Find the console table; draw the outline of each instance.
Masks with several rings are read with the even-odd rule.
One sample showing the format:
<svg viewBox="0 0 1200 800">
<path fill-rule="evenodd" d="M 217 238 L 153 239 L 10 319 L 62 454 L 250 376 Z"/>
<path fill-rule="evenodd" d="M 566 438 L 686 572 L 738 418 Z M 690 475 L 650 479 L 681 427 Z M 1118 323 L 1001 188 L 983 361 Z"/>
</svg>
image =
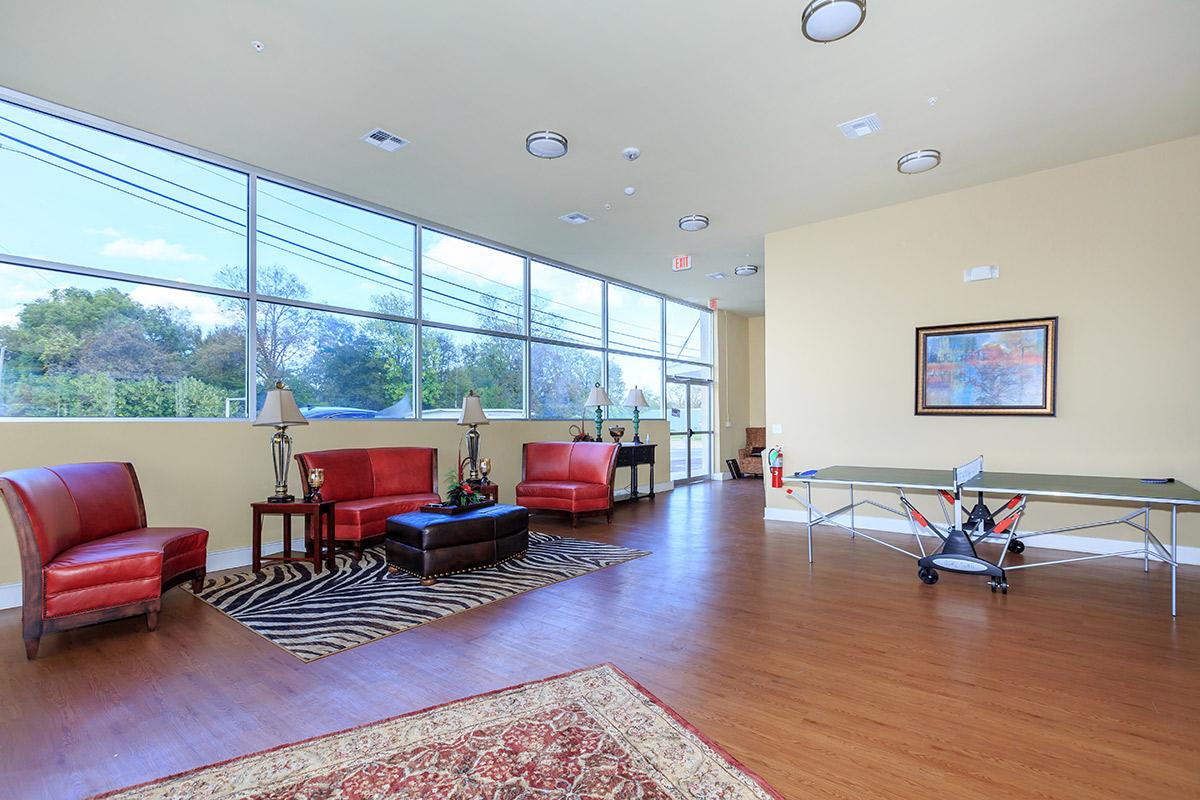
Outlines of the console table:
<svg viewBox="0 0 1200 800">
<path fill-rule="evenodd" d="M 652 501 L 655 497 L 654 482 L 654 471 L 656 444 L 631 443 L 620 443 L 616 464 L 618 467 L 629 466 L 631 475 L 629 500 L 635 501 L 643 497 L 649 497 Z M 639 492 L 638 477 L 638 465 L 647 464 L 650 468 L 650 485 L 648 494 Z"/>
</svg>

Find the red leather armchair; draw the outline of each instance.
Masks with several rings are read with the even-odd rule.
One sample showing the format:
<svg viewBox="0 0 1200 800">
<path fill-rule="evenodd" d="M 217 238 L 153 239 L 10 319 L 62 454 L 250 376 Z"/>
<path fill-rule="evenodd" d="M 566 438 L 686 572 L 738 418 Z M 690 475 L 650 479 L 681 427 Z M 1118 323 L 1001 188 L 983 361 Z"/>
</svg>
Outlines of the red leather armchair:
<svg viewBox="0 0 1200 800">
<path fill-rule="evenodd" d="M 145 613 L 149 630 L 156 630 L 162 591 L 189 578 L 197 591 L 205 575 L 208 532 L 197 528 L 148 528 L 140 484 L 130 463 L 102 462 L 17 470 L 0 474 L 0 489 L 12 517 L 20 551 L 23 580 L 23 635 L 28 659 L 35 658 L 43 634 Z"/>
<path fill-rule="evenodd" d="M 295 455 L 306 495 L 309 491 L 308 475 L 311 468 L 325 469 L 325 482 L 321 489 L 322 499 L 334 502 L 334 541 L 351 544 L 360 558 L 365 543 L 384 538 L 387 517 L 417 510 L 423 505 L 439 502 L 436 448 L 410 447 L 387 447 L 317 451 Z"/>
<path fill-rule="evenodd" d="M 608 522 L 612 520 L 614 478 L 619 445 L 599 442 L 536 442 L 523 444 L 522 481 L 516 486 L 516 503 L 530 509 L 562 511 L 571 514 L 572 526 L 576 527 L 580 514 L 605 512 Z"/>
</svg>

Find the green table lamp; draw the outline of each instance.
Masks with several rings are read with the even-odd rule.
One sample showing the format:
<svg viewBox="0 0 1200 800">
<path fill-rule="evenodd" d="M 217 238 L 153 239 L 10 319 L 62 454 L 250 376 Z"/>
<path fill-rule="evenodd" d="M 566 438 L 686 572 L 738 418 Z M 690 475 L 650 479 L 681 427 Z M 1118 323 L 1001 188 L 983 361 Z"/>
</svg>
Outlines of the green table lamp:
<svg viewBox="0 0 1200 800">
<path fill-rule="evenodd" d="M 624 406 L 632 408 L 633 430 L 633 442 L 640 444 L 641 442 L 639 435 L 639 423 L 640 419 L 639 412 L 639 407 L 646 407 L 649 405 L 643 392 L 635 385 L 627 394 L 623 402 Z"/>
<path fill-rule="evenodd" d="M 604 388 L 597 382 L 592 389 L 586 401 L 585 406 L 595 406 L 596 441 L 602 441 L 602 432 L 603 414 L 602 407 L 611 405 L 611 401 Z"/>
</svg>

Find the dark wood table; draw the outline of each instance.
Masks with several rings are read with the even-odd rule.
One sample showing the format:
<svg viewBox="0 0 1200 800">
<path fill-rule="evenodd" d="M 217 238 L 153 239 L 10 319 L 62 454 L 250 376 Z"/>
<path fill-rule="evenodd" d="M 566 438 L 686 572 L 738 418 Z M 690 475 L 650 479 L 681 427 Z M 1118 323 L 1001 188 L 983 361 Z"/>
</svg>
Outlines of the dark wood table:
<svg viewBox="0 0 1200 800">
<path fill-rule="evenodd" d="M 479 481 L 468 481 L 469 485 L 476 491 L 498 503 L 498 484 L 489 480 L 486 484 Z"/>
<path fill-rule="evenodd" d="M 657 444 L 629 442 L 620 444 L 616 463 L 618 467 L 629 466 L 631 475 L 629 500 L 635 501 L 643 497 L 649 497 L 652 501 L 655 497 L 654 482 L 654 467 Z M 639 492 L 638 475 L 638 465 L 647 464 L 650 468 L 650 486 L 648 494 Z"/>
<path fill-rule="evenodd" d="M 253 522 L 252 545 L 252 569 L 256 572 L 260 570 L 263 561 L 285 563 L 311 560 L 314 566 L 314 573 L 322 572 L 322 561 L 326 560 L 331 571 L 335 569 L 334 512 L 334 501 L 312 502 L 299 501 L 286 503 L 261 501 L 251 503 Z M 283 556 L 262 556 L 262 518 L 267 515 L 283 516 Z M 312 552 L 302 557 L 292 557 L 291 520 L 293 515 L 304 516 L 304 542 L 312 541 Z M 328 547 L 323 549 L 323 527 L 328 533 Z M 325 527 L 320 524 L 322 517 L 326 522 Z"/>
</svg>

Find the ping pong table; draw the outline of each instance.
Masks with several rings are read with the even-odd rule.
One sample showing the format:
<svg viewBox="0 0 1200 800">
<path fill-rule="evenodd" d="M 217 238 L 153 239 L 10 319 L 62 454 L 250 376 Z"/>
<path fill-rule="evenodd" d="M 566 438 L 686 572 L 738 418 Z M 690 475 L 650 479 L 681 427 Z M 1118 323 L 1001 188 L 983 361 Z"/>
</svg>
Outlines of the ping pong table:
<svg viewBox="0 0 1200 800">
<path fill-rule="evenodd" d="M 980 460 L 980 473 L 956 486 L 954 470 L 942 470 L 838 465 L 784 478 L 785 484 L 803 484 L 804 498 L 790 487 L 786 493 L 808 509 L 807 538 L 809 562 L 813 561 L 812 527 L 819 524 L 831 525 L 856 537 L 860 536 L 927 564 L 929 555 L 922 540 L 922 527 L 940 535 L 938 526 L 929 524 L 910 502 L 905 492 L 912 490 L 933 490 L 941 507 L 948 531 L 953 527 L 949 503 L 957 503 L 955 518 L 961 520 L 963 493 L 977 492 L 981 505 L 985 495 L 1014 495 L 1005 508 L 1024 512 L 1024 497 L 1033 497 L 1101 501 L 1136 505 L 1134 511 L 1112 519 L 1024 533 L 1018 531 L 1019 513 L 1011 526 L 994 533 L 974 511 L 964 528 L 973 525 L 978 535 L 974 542 L 998 542 L 1006 545 L 996 563 L 1001 570 L 1011 571 L 1105 558 L 1141 556 L 1147 573 L 1151 558 L 1169 565 L 1171 580 L 1171 615 L 1176 616 L 1178 552 L 1178 511 L 1181 506 L 1200 506 L 1200 491 L 1181 482 L 1151 483 L 1132 478 L 998 472 L 984 471 Z M 1035 537 L 1109 526 L 1128 526 L 1142 532 L 1142 545 L 1115 553 L 1092 554 L 1041 562 L 1004 565 L 1007 554 L 1024 550 L 1024 541 Z M 907 519 L 919 552 L 910 551 L 857 528 L 855 510 L 863 506 L 870 506 Z M 812 485 L 849 488 L 849 503 L 827 513 L 812 503 Z M 1170 545 L 1166 547 L 1150 528 L 1150 511 L 1156 507 L 1170 510 Z M 855 487 L 897 490 L 901 504 L 897 509 L 871 499 L 855 499 Z"/>
</svg>

